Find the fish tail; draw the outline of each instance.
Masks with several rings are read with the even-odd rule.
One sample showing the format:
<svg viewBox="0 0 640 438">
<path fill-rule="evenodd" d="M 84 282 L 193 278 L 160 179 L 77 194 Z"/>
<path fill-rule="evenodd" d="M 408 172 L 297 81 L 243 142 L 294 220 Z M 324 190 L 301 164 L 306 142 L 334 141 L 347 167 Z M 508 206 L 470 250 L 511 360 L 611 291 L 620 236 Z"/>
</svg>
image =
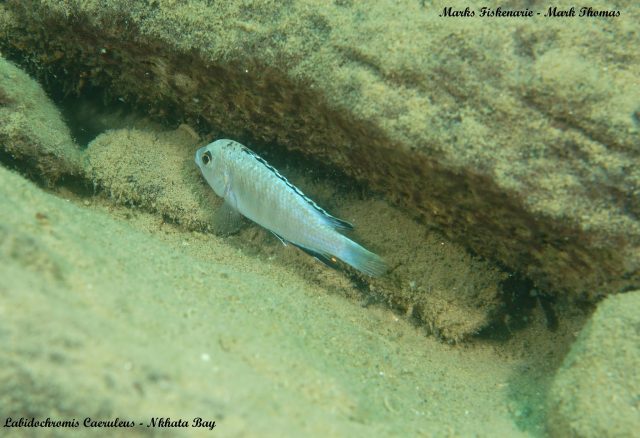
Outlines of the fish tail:
<svg viewBox="0 0 640 438">
<path fill-rule="evenodd" d="M 346 263 L 370 276 L 375 277 L 380 276 L 386 272 L 387 266 L 383 259 L 374 253 L 371 252 L 355 242 L 343 236 L 345 244 L 342 251 L 343 252 L 337 256 Z"/>
</svg>

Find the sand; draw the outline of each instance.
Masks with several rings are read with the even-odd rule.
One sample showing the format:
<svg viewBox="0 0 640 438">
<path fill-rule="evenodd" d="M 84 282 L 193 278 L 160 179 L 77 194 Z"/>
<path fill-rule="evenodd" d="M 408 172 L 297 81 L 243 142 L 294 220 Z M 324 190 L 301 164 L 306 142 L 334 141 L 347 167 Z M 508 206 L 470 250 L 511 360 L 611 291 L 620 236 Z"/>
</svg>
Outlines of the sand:
<svg viewBox="0 0 640 438">
<path fill-rule="evenodd" d="M 44 174 L 38 185 L 24 178 L 52 159 L 65 164 L 66 154 L 36 154 L 35 161 L 5 158 L 0 172 L 0 333 L 5 354 L 0 357 L 0 410 L 2 417 L 79 421 L 82 426 L 85 418 L 109 421 L 117 418 L 135 422 L 132 434 L 198 434 L 198 429 L 147 429 L 154 418 L 191 421 L 196 416 L 215 422 L 222 436 L 295 436 L 468 435 L 472 434 L 541 435 L 546 429 L 546 391 L 585 314 L 568 310 L 553 332 L 542 309 L 536 305 L 508 312 L 481 336 L 466 339 L 465 344 L 449 345 L 438 335 L 437 320 L 432 326 L 381 298 L 373 283 L 366 287 L 348 272 L 329 269 L 289 246 L 285 247 L 259 227 L 248 224 L 236 235 L 221 234 L 204 223 L 218 204 L 177 145 L 193 145 L 194 139 L 183 129 L 168 131 L 147 124 L 146 131 L 131 127 L 101 134 L 84 151 L 66 136 L 77 174 Z M 454 244 L 432 235 L 381 200 L 362 198 L 343 186 L 327 187 L 327 180 L 307 168 L 308 179 L 284 162 L 284 170 L 319 199 L 336 199 L 332 207 L 361 226 L 363 235 L 380 236 L 385 253 L 406 257 L 405 269 L 422 269 L 431 282 L 405 284 L 446 327 L 474 326 L 482 309 L 464 309 L 463 301 L 438 306 L 486 267 Z M 53 145 L 28 131 L 6 129 L 7 133 L 33 148 L 52 149 Z M 150 170 L 148 153 L 125 154 L 146 142 L 161 146 L 166 155 Z M 39 105 L 17 103 L 3 108 L 28 120 Z M 97 434 L 125 433 L 125 429 L 96 429 Z M 29 428 L 4 429 L 15 435 L 29 434 Z M 64 435 L 65 430 L 47 429 L 53 435 Z M 4 65 L 16 77 L 21 77 L 11 65 Z M 423 237 L 410 241 L 400 238 L 414 235 Z M 61 117 L 55 110 L 49 116 L 55 121 Z"/>
<path fill-rule="evenodd" d="M 507 353 L 503 346 L 486 341 L 463 347 L 449 347 L 382 306 L 368 306 L 314 286 L 287 268 L 239 251 L 211 234 L 182 231 L 155 216 L 99 201 L 68 200 L 45 192 L 14 173 L 0 168 L 1 231 L 0 324 L 4 353 L 0 360 L 0 411 L 4 417 L 31 416 L 42 418 L 123 418 L 147 424 L 152 417 L 191 418 L 199 416 L 217 421 L 218 429 L 224 436 L 307 436 L 420 435 L 468 435 L 476 432 L 518 436 L 541 430 L 540 415 L 543 405 L 522 405 L 529 396 L 542 403 L 540 389 L 522 387 L 541 370 L 533 357 Z M 539 314 L 535 330 L 546 330 Z M 146 434 L 145 426 L 136 426 L 134 433 Z"/>
</svg>

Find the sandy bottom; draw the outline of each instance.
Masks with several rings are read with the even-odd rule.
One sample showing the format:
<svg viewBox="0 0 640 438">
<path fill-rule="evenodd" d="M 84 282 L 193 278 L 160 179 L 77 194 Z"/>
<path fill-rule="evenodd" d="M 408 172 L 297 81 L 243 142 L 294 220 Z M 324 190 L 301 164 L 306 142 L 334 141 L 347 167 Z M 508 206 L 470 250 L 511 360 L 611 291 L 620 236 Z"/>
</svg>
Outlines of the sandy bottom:
<svg viewBox="0 0 640 438">
<path fill-rule="evenodd" d="M 320 288 L 270 258 L 247 254 L 216 236 L 184 231 L 162 222 L 160 218 L 93 198 L 89 201 L 47 192 L 0 166 L 0 333 L 4 352 L 0 357 L 0 409 L 5 417 L 28 417 L 83 421 L 87 417 L 109 421 L 117 417 L 135 422 L 134 428 L 109 431 L 146 434 L 152 417 L 191 420 L 195 417 L 216 421 L 215 432 L 227 436 L 300 436 L 465 435 L 520 436 L 544 434 L 545 393 L 574 333 L 563 321 L 555 332 L 548 331 L 542 311 L 534 311 L 527 326 L 500 339 L 475 339 L 462 345 L 447 345 L 434 339 L 404 316 Z M 194 433 L 191 428 L 154 430 L 170 435 Z"/>
</svg>

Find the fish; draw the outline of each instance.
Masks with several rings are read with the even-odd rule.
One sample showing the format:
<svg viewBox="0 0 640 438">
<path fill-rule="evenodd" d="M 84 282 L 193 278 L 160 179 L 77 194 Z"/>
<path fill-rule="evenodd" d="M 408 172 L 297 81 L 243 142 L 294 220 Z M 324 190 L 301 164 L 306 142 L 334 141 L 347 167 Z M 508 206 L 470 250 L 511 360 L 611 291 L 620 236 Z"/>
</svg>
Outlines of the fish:
<svg viewBox="0 0 640 438">
<path fill-rule="evenodd" d="M 229 139 L 220 139 L 198 149 L 195 154 L 195 162 L 205 179 L 216 194 L 224 199 L 224 204 L 231 212 L 245 217 L 270 231 L 284 243 L 289 242 L 329 265 L 334 267 L 337 258 L 359 271 L 373 277 L 382 276 L 388 268 L 382 258 L 345 236 L 342 232 L 353 229 L 353 225 L 329 214 L 290 182 L 263 158 L 240 143 Z"/>
</svg>

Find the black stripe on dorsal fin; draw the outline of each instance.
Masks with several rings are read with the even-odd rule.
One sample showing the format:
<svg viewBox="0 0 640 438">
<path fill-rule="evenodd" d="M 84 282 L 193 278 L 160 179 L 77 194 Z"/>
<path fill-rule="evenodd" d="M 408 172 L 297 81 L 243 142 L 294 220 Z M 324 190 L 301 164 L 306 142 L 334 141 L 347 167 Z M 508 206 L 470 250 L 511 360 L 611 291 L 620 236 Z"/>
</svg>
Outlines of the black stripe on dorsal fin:
<svg viewBox="0 0 640 438">
<path fill-rule="evenodd" d="M 338 230 L 353 230 L 353 224 L 335 217 L 331 215 L 319 206 L 312 200 L 306 196 L 303 192 L 294 185 L 288 181 L 288 179 L 281 174 L 263 158 L 243 145 L 242 147 L 242 151 L 248 154 L 262 164 L 273 173 L 289 187 L 293 191 L 315 209 L 323 215 L 329 225 Z"/>
</svg>

